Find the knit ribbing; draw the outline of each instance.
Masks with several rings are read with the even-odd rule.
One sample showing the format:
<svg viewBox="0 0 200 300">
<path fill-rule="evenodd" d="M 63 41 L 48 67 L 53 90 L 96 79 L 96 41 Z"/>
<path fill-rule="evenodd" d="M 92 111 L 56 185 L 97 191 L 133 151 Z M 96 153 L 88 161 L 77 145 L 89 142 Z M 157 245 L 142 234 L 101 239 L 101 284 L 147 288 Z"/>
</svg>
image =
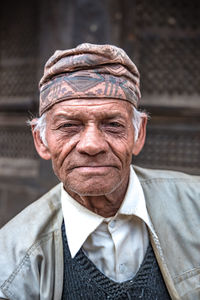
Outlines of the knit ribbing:
<svg viewBox="0 0 200 300">
<path fill-rule="evenodd" d="M 72 260 L 70 253 L 65 232 L 65 227 L 63 222 L 62 229 L 64 260 L 64 272 L 63 291 L 62 300 L 95 300 L 114 299 L 121 300 L 126 299 L 131 300 L 129 299 L 162 300 L 167 300 L 171 299 L 169 295 L 161 274 L 152 248 L 150 244 L 147 250 L 145 257 L 141 266 L 135 277 L 131 280 L 121 283 L 117 283 L 113 281 L 100 272 L 84 253 L 81 248 L 76 256 Z"/>
</svg>

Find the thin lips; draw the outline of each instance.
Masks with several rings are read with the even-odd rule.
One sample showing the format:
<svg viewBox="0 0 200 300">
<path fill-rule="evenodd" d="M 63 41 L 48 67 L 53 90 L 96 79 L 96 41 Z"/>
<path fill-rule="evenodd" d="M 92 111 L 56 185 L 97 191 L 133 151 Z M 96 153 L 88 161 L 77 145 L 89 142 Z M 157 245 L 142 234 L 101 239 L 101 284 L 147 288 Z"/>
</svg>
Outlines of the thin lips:
<svg viewBox="0 0 200 300">
<path fill-rule="evenodd" d="M 107 165 L 82 165 L 80 166 L 75 166 L 74 168 L 88 167 L 92 168 L 95 167 L 93 168 L 98 167 L 113 167 L 115 166 Z"/>
<path fill-rule="evenodd" d="M 81 168 L 85 168 L 83 167 L 88 168 L 86 167 L 91 168 L 106 167 L 117 167 L 113 165 L 79 165 L 77 166 L 73 166 L 69 169 Z"/>
</svg>

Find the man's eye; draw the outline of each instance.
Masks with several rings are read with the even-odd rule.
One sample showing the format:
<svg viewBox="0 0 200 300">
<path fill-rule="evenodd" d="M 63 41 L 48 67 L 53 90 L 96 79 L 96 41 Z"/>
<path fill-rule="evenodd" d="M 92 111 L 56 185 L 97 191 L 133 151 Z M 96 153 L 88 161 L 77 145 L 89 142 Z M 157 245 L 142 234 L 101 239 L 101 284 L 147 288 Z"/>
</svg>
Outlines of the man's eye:
<svg viewBox="0 0 200 300">
<path fill-rule="evenodd" d="M 117 128 L 122 126 L 121 125 L 121 124 L 117 122 L 112 122 L 108 123 L 109 126 Z"/>
<path fill-rule="evenodd" d="M 72 133 L 73 132 L 77 132 L 80 128 L 80 124 L 72 123 L 62 123 L 64 124 L 60 124 L 57 128 L 58 130 Z"/>
<path fill-rule="evenodd" d="M 78 126 L 78 124 L 72 123 L 66 123 L 62 124 L 58 127 L 61 128 L 69 128 L 74 127 L 74 128 Z"/>
<path fill-rule="evenodd" d="M 72 127 L 77 125 L 71 123 L 67 123 L 62 125 L 60 126 L 62 127 Z"/>
<path fill-rule="evenodd" d="M 122 132 L 124 127 L 121 123 L 117 122 L 109 122 L 103 125 L 105 131 L 106 130 L 107 132 L 114 133 L 118 134 Z"/>
</svg>

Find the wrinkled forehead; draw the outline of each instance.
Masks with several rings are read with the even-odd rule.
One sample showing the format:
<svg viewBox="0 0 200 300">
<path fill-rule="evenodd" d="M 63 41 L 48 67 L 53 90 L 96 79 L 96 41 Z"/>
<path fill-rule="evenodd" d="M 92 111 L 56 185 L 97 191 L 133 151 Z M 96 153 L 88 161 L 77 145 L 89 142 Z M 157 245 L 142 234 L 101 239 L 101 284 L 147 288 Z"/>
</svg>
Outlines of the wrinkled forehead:
<svg viewBox="0 0 200 300">
<path fill-rule="evenodd" d="M 109 118 L 120 117 L 130 119 L 132 118 L 133 110 L 133 106 L 129 102 L 125 101 L 119 101 L 115 99 L 92 99 L 94 100 L 88 99 L 71 99 L 73 100 L 68 100 L 60 102 L 51 107 L 46 113 L 49 119 L 54 120 L 65 118 L 90 118 L 94 117 L 99 118 Z"/>
</svg>

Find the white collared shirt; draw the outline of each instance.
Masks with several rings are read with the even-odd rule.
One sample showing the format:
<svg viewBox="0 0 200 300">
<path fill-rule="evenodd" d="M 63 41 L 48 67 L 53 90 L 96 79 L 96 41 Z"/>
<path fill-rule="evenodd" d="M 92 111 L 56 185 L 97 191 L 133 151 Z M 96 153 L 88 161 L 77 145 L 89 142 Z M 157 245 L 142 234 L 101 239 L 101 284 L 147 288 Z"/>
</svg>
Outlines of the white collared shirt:
<svg viewBox="0 0 200 300">
<path fill-rule="evenodd" d="M 137 176 L 132 168 L 130 168 L 130 174 L 129 183 L 125 197 L 115 217 L 105 218 L 92 212 L 80 204 L 69 195 L 63 188 L 62 190 L 61 199 L 67 238 L 70 252 L 73 259 L 81 247 L 89 258 L 104 275 L 117 282 L 122 282 L 131 279 L 137 272 L 144 258 L 149 242 L 147 227 L 153 231 L 151 222 L 147 212 L 143 191 Z"/>
</svg>

